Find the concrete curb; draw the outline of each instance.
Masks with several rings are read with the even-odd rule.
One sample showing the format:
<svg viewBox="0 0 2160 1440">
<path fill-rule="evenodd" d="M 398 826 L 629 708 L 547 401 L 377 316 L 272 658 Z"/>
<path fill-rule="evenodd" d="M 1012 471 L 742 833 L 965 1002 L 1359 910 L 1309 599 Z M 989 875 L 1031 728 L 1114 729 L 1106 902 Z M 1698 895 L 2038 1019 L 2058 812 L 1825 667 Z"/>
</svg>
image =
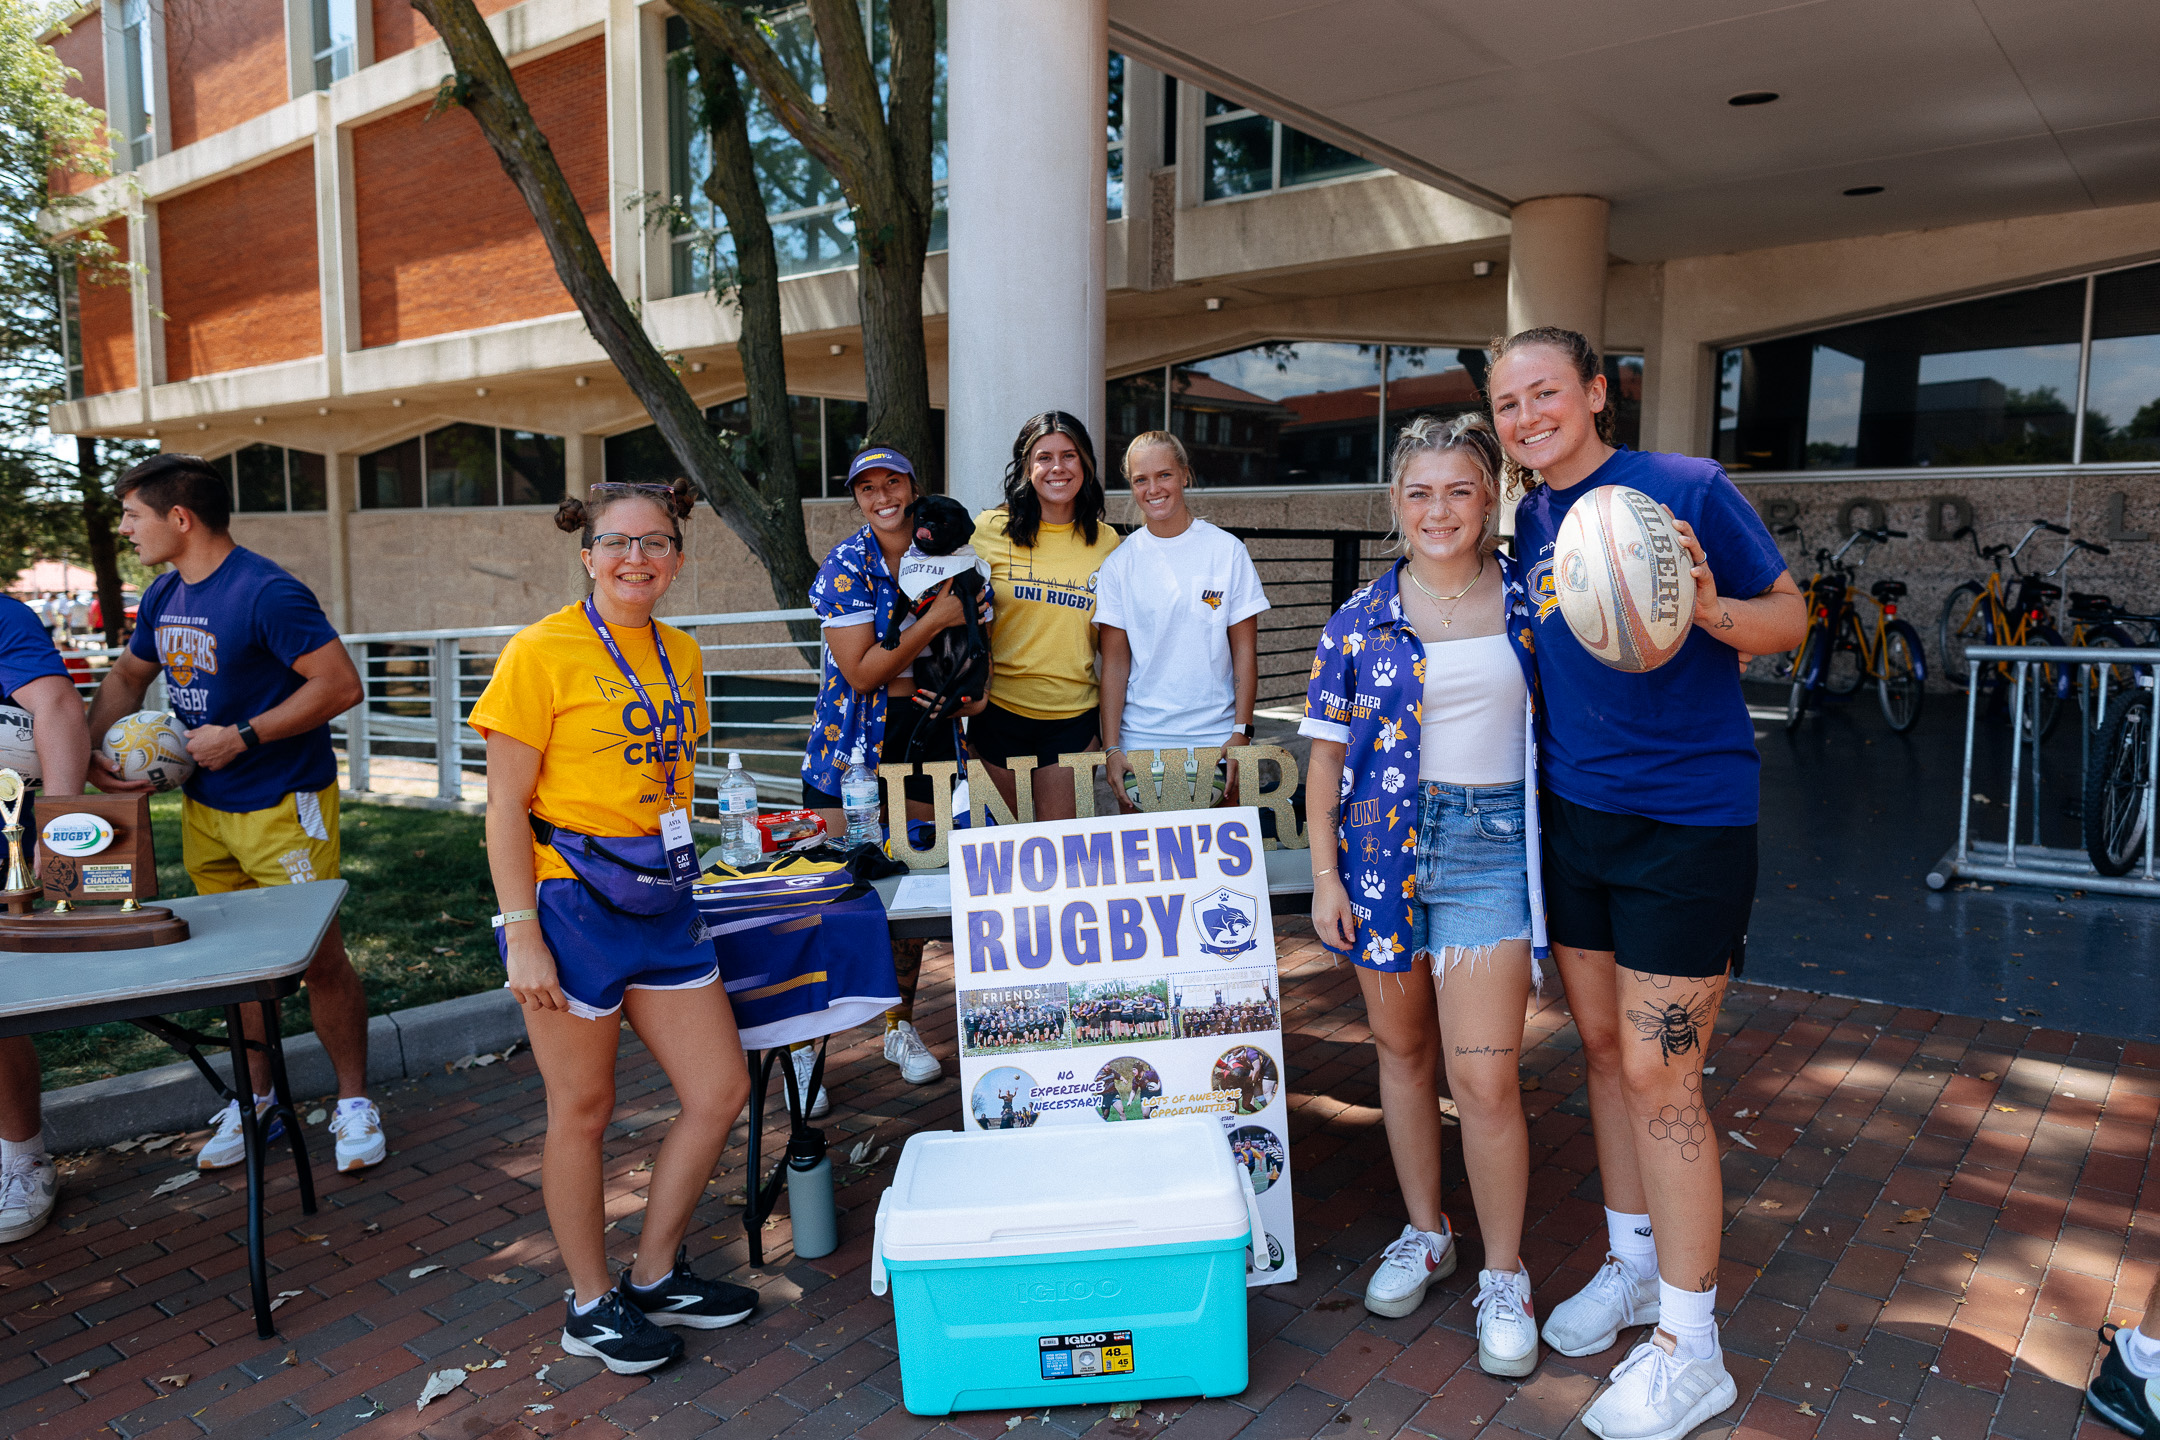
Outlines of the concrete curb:
<svg viewBox="0 0 2160 1440">
<path fill-rule="evenodd" d="M 43 1096 L 44 1131 L 49 1148 L 56 1152 L 95 1148 L 145 1133 L 200 1129 L 218 1102 L 194 1064 L 181 1060 L 165 1066 L 49 1092 Z M 370 1018 L 367 1071 L 369 1083 L 421 1077 L 463 1057 L 500 1050 L 526 1036 L 521 1009 L 508 990 L 496 989 Z M 335 1072 L 318 1036 L 310 1033 L 289 1038 L 285 1043 L 288 1077 L 296 1100 L 336 1093 Z M 229 1085 L 230 1057 L 222 1050 L 205 1056 Z"/>
</svg>

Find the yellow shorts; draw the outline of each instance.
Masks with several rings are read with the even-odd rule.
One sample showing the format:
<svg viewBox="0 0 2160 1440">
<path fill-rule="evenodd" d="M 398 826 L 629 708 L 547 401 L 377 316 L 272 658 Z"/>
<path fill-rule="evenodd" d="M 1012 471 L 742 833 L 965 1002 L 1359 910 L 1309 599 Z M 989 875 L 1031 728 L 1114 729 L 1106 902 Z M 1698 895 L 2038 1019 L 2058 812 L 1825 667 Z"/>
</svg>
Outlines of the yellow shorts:
<svg viewBox="0 0 2160 1440">
<path fill-rule="evenodd" d="M 334 878 L 340 876 L 339 789 L 335 783 L 318 792 L 294 792 L 276 806 L 252 812 L 223 812 L 183 798 L 183 864 L 199 894 L 208 894 Z"/>
</svg>

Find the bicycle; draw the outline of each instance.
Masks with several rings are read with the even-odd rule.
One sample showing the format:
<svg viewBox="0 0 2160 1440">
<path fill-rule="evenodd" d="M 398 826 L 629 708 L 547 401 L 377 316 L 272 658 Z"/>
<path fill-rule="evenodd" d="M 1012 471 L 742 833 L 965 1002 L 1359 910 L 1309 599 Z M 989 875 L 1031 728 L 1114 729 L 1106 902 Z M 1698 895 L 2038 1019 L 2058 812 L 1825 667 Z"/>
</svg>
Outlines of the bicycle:
<svg viewBox="0 0 2160 1440">
<path fill-rule="evenodd" d="M 1964 526 L 1951 537 L 1971 540 L 1976 556 L 1994 567 L 1984 580 L 1969 580 L 1954 588 L 1946 598 L 1938 625 L 1938 651 L 1946 677 L 1961 691 L 1976 683 L 1997 700 L 2010 685 L 2011 667 L 1998 661 L 1976 677 L 1964 653 L 1968 644 L 2062 646 L 2060 633 L 2045 621 L 2048 613 L 2063 597 L 2063 587 L 2050 582 L 2081 552 L 2109 554 L 2106 548 L 2073 537 L 2067 528 L 2038 518 L 2015 546 L 1997 544 L 1981 547 L 1971 526 Z M 2033 682 L 2038 686 L 2039 734 L 2051 734 L 2072 683 L 2064 667 L 2044 663 L 2037 667 Z M 2063 556 L 2052 569 L 2035 575 L 2023 571 L 2017 559 L 2033 538 L 2044 530 L 2068 539 Z M 2014 587 L 2003 577 L 2003 560 L 2009 560 Z M 2020 728 L 2032 721 L 2021 715 Z"/>
<path fill-rule="evenodd" d="M 2098 874 L 2114 877 L 2128 873 L 2143 854 L 2150 819 L 2146 806 L 2152 778 L 2153 677 L 2141 666 L 2135 679 L 2111 706 L 2101 731 L 2103 737 L 2086 775 L 2082 801 L 2083 838 L 2088 856 Z"/>
<path fill-rule="evenodd" d="M 2071 644 L 2123 648 L 2154 645 L 2160 638 L 2160 615 L 2137 614 L 2116 605 L 2109 596 L 2102 593 L 2070 591 L 2066 609 L 2071 622 Z M 2113 696 L 2127 691 L 2133 680 L 2148 673 L 2145 666 L 2110 665 L 2081 667 L 2080 711 L 2089 718 L 2090 728 L 2097 732 L 2106 724 Z M 2103 547 L 2087 546 L 2101 554 L 2110 553 Z M 2142 639 L 2128 627 L 2142 629 Z"/>
<path fill-rule="evenodd" d="M 1817 688 L 1841 698 L 1855 693 L 1866 679 L 1874 678 L 1883 717 L 1894 733 L 1907 733 L 1919 719 L 1925 696 L 1926 658 L 1916 629 L 1896 615 L 1898 603 L 1909 591 L 1904 581 L 1878 579 L 1863 597 L 1853 584 L 1865 554 L 1848 566 L 1844 558 L 1856 543 L 1876 544 L 1907 536 L 1905 531 L 1879 528 L 1854 531 L 1834 553 L 1822 548 L 1815 553 L 1817 568 L 1804 589 L 1808 611 L 1808 630 L 1784 668 L 1791 679 L 1786 712 L 1786 730 L 1796 731 Z M 1861 614 L 1862 601 L 1874 604 L 1872 623 Z M 1784 526 L 1779 533 L 1798 534 L 1797 526 Z"/>
</svg>

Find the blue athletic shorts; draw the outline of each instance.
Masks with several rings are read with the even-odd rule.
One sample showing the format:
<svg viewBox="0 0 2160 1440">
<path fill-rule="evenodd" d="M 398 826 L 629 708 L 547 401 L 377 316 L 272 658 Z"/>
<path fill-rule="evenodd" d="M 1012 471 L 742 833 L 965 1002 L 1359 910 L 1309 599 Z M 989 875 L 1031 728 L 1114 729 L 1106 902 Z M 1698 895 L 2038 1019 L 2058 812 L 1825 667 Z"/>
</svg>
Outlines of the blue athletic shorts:
<svg viewBox="0 0 2160 1440">
<path fill-rule="evenodd" d="M 655 916 L 630 915 L 602 904 L 579 880 L 559 878 L 539 882 L 537 900 L 542 935 L 556 961 L 560 985 L 574 1014 L 585 1019 L 602 1019 L 620 1010 L 626 990 L 687 990 L 714 984 L 719 974 L 714 948 L 704 931 L 690 889 L 682 889 L 674 909 Z M 498 951 L 507 964 L 507 941 L 497 930 Z"/>
</svg>

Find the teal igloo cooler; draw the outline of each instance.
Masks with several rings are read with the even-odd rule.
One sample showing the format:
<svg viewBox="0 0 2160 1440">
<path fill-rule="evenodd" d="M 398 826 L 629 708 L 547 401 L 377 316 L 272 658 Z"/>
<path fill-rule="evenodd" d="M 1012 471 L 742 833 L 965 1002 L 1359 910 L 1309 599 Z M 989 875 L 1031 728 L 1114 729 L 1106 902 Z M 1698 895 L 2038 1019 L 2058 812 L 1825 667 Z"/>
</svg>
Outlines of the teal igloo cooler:
<svg viewBox="0 0 2160 1440">
<path fill-rule="evenodd" d="M 1195 1116 L 1109 1126 L 1053 1126 L 1018 1132 L 922 1132 L 909 1139 L 876 1214 L 871 1289 L 893 1297 L 905 1407 L 914 1414 L 1235 1394 L 1247 1387 L 1247 1256 L 1267 1263 L 1267 1243 L 1248 1177 L 1235 1163 L 1215 1118 Z"/>
</svg>

